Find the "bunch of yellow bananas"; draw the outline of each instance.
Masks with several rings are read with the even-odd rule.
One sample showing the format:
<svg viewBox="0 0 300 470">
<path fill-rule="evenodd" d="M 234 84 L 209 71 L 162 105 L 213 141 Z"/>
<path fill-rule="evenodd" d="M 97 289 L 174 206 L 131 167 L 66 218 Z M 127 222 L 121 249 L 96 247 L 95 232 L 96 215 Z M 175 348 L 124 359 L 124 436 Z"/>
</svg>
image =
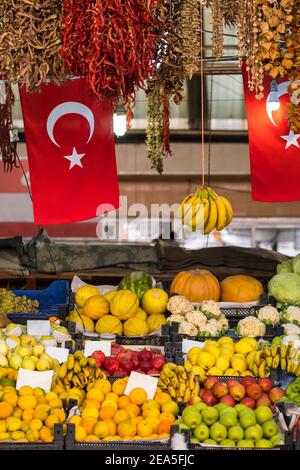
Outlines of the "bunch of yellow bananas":
<svg viewBox="0 0 300 470">
<path fill-rule="evenodd" d="M 248 354 L 246 360 L 249 370 L 252 371 L 255 376 L 264 377 L 268 375 L 271 368 L 276 369 L 279 367 L 283 370 L 287 370 L 287 372 L 295 374 L 296 376 L 300 376 L 300 352 L 295 349 L 293 342 L 289 342 L 288 345 L 265 345 L 261 351 L 252 352 Z"/>
<path fill-rule="evenodd" d="M 158 387 L 163 391 L 169 393 L 172 399 L 176 400 L 178 402 L 183 402 L 187 403 L 191 398 L 193 396 L 199 396 L 200 388 L 200 381 L 204 380 L 204 378 L 199 376 L 199 370 L 201 369 L 195 366 L 188 371 L 184 366 L 180 366 L 173 363 L 167 363 L 162 370 L 160 376 L 158 383 Z"/>
<path fill-rule="evenodd" d="M 231 223 L 233 216 L 233 212 L 232 207 L 227 198 L 217 195 L 217 193 L 208 187 L 198 188 L 194 193 L 187 196 L 180 205 L 181 209 L 181 217 L 184 226 L 193 231 L 202 231 L 203 234 L 208 234 L 215 229 L 221 231 Z"/>
<path fill-rule="evenodd" d="M 61 364 L 56 378 L 56 384 L 63 385 L 66 390 L 74 387 L 78 387 L 79 389 L 83 389 L 98 379 L 104 378 L 106 377 L 102 370 L 96 367 L 96 362 L 94 358 L 90 357 L 86 358 L 81 351 L 77 351 L 73 354 L 69 354 L 67 361 Z"/>
</svg>

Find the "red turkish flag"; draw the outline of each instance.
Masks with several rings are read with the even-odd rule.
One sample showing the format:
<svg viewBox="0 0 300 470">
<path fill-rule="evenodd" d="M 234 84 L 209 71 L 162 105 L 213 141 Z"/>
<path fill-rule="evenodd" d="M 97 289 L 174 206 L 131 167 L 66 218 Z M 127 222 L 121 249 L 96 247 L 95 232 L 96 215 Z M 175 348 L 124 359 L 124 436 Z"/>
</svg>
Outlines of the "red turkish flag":
<svg viewBox="0 0 300 470">
<path fill-rule="evenodd" d="M 84 78 L 71 79 L 61 86 L 50 84 L 42 85 L 40 93 L 27 93 L 24 85 L 20 87 L 20 94 L 23 114 L 33 202 L 35 224 L 64 224 L 94 218 L 102 212 L 97 209 L 101 205 L 110 205 L 117 209 L 119 205 L 119 196 L 112 121 L 112 105 L 106 101 L 99 101 Z"/>
<path fill-rule="evenodd" d="M 266 77 L 264 81 L 264 99 L 256 100 L 254 92 L 250 92 L 248 88 L 248 77 L 245 67 L 243 67 L 244 89 L 248 124 L 251 170 L 252 196 L 254 200 L 264 202 L 284 202 L 300 200 L 300 135 L 292 132 L 288 126 L 286 107 L 290 100 L 287 90 L 289 83 L 287 78 L 277 80 L 277 94 L 278 100 L 277 104 L 278 110 L 273 111 L 270 102 L 271 83 L 273 79 Z"/>
</svg>

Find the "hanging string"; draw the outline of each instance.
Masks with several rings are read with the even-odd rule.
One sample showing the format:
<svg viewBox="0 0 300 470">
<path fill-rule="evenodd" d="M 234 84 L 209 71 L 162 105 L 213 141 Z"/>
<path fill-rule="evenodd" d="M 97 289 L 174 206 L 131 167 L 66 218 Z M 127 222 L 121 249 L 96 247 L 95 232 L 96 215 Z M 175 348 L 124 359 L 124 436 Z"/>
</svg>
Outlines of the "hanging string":
<svg viewBox="0 0 300 470">
<path fill-rule="evenodd" d="M 203 27 L 203 8 L 200 4 L 200 82 L 201 88 L 200 92 L 201 96 L 201 160 L 202 182 L 202 187 L 206 186 L 205 185 L 205 150 L 204 129 L 204 74 L 203 51 L 203 31 L 202 33 Z"/>
<path fill-rule="evenodd" d="M 213 96 L 213 80 L 214 78 L 212 74 L 211 76 L 210 89 L 209 108 L 209 132 L 208 151 L 208 186 L 210 186 L 211 166 L 211 154 L 212 134 L 212 116 Z"/>
</svg>

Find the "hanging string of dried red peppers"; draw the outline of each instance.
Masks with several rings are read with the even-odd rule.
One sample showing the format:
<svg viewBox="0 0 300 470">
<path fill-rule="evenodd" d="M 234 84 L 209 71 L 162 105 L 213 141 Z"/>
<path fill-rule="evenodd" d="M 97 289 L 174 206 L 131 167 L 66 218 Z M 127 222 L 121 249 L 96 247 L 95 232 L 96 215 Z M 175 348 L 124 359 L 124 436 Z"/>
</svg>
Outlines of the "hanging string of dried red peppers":
<svg viewBox="0 0 300 470">
<path fill-rule="evenodd" d="M 2 159 L 5 172 L 9 172 L 14 168 L 12 167 L 17 167 L 17 156 L 16 147 L 11 143 L 10 134 L 13 126 L 12 119 L 12 107 L 14 103 L 14 95 L 10 85 L 6 82 L 0 80 L 0 158 Z"/>
</svg>

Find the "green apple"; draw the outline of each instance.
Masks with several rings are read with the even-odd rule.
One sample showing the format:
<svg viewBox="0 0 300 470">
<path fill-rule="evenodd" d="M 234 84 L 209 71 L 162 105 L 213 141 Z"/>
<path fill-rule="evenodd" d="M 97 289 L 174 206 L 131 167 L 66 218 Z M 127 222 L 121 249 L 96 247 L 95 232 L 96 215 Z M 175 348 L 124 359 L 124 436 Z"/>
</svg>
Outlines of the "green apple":
<svg viewBox="0 0 300 470">
<path fill-rule="evenodd" d="M 225 439 L 221 441 L 220 444 L 221 446 L 230 447 L 235 447 L 235 442 L 233 440 L 229 439 Z"/>
<path fill-rule="evenodd" d="M 278 433 L 278 428 L 276 423 L 272 420 L 268 420 L 262 424 L 263 433 L 266 438 L 270 438 Z"/>
<path fill-rule="evenodd" d="M 182 415 L 182 419 L 184 424 L 190 428 L 188 429 L 195 429 L 201 422 L 202 421 L 201 414 L 193 409 L 189 409 L 192 407 L 188 407 L 183 410 Z"/>
<path fill-rule="evenodd" d="M 209 429 L 206 425 L 202 423 L 194 429 L 193 434 L 193 436 L 199 440 L 199 441 L 203 441 L 209 437 Z"/>
<path fill-rule="evenodd" d="M 244 432 L 240 425 L 236 425 L 231 427 L 228 430 L 228 438 L 235 441 L 239 441 L 243 439 L 244 435 Z"/>
<path fill-rule="evenodd" d="M 206 439 L 202 442 L 205 444 L 213 445 L 214 446 L 218 445 L 216 441 L 213 439 L 209 438 L 207 439 Z"/>
<path fill-rule="evenodd" d="M 245 439 L 250 440 L 256 441 L 262 438 L 263 436 L 263 431 L 260 425 L 256 424 L 257 425 L 250 426 L 245 429 Z"/>
<path fill-rule="evenodd" d="M 271 419 L 272 419 L 272 412 L 269 406 L 259 406 L 255 411 L 256 419 L 257 423 L 261 424 Z"/>
<path fill-rule="evenodd" d="M 283 445 L 284 443 L 284 436 L 280 433 L 279 433 L 275 435 L 270 438 L 270 440 L 273 446 Z"/>
<path fill-rule="evenodd" d="M 33 371 L 35 370 L 35 361 L 33 360 L 29 357 L 24 357 L 22 361 L 22 363 L 21 367 L 24 369 L 30 370 Z"/>
<path fill-rule="evenodd" d="M 188 430 L 190 429 L 186 424 L 182 423 L 181 422 L 178 426 L 180 434 L 184 429 L 188 429 Z"/>
<path fill-rule="evenodd" d="M 178 425 L 183 423 L 183 422 L 182 418 L 177 418 L 179 419 L 175 420 L 174 425 Z"/>
<path fill-rule="evenodd" d="M 252 448 L 254 447 L 254 444 L 252 440 L 249 440 L 243 439 L 237 442 L 237 447 Z"/>
<path fill-rule="evenodd" d="M 218 410 L 219 414 L 220 413 L 226 409 L 229 408 L 227 404 L 225 403 L 219 402 L 221 403 L 219 403 L 215 405 L 214 404 L 214 408 Z"/>
<path fill-rule="evenodd" d="M 255 446 L 257 448 L 272 448 L 273 446 L 271 441 L 267 439 L 260 439 L 256 441 Z"/>
<path fill-rule="evenodd" d="M 199 440 L 197 438 L 193 437 L 191 437 L 190 440 L 191 443 L 199 443 Z"/>
<path fill-rule="evenodd" d="M 255 413 L 254 411 L 249 409 L 250 410 L 245 410 L 240 413 L 239 418 L 240 423 L 241 427 L 245 429 L 250 426 L 254 426 L 256 424 L 256 420 Z"/>
<path fill-rule="evenodd" d="M 237 403 L 239 404 L 235 405 L 235 410 L 239 413 L 246 409 L 248 409 L 248 408 L 245 404 L 241 403 Z"/>
<path fill-rule="evenodd" d="M 237 413 L 234 413 L 235 410 L 228 408 L 228 410 L 225 410 L 221 412 L 220 417 L 220 423 L 224 425 L 226 428 L 234 426 L 237 424 Z"/>
<path fill-rule="evenodd" d="M 202 413 L 202 418 L 205 424 L 209 425 L 210 426 L 216 422 L 218 420 L 219 416 L 219 411 L 213 407 L 211 407 L 207 406 L 206 408 L 202 410 L 201 415 Z"/>
<path fill-rule="evenodd" d="M 226 439 L 227 435 L 227 430 L 225 426 L 218 422 L 217 422 L 213 424 L 210 429 L 210 437 L 219 443 L 220 442 L 225 439 Z"/>
<path fill-rule="evenodd" d="M 199 402 L 194 405 L 193 406 L 197 411 L 202 412 L 203 409 L 207 408 L 207 405 L 203 402 Z"/>
</svg>

